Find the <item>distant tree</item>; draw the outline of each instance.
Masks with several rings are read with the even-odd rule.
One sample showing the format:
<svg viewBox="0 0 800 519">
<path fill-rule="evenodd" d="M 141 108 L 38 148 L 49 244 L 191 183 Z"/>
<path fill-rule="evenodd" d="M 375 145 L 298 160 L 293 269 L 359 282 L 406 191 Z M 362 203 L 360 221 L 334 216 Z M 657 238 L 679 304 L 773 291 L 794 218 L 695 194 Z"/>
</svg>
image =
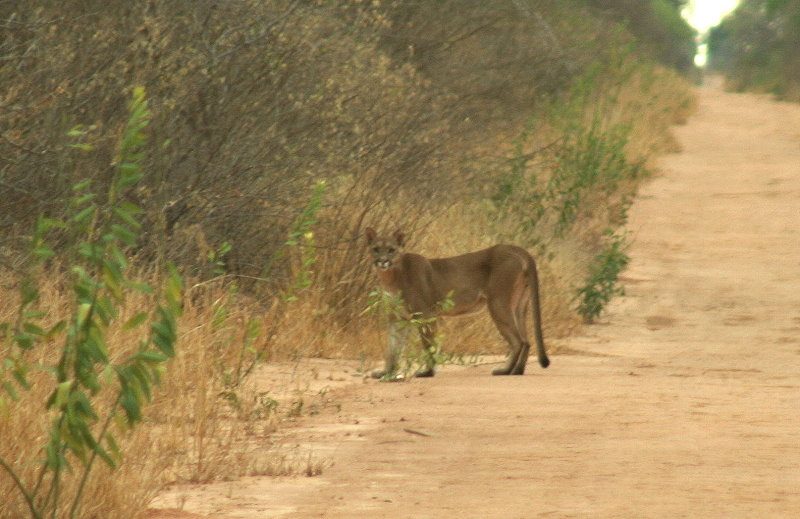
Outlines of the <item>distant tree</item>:
<svg viewBox="0 0 800 519">
<path fill-rule="evenodd" d="M 725 73 L 730 87 L 739 90 L 751 89 L 771 92 L 784 99 L 800 100 L 800 4 L 799 0 L 744 0 L 732 15 L 725 19 L 722 24 L 712 30 L 709 36 L 710 67 Z"/>
<path fill-rule="evenodd" d="M 683 73 L 689 73 L 694 69 L 695 41 L 694 43 L 695 32 L 681 16 L 680 11 L 686 0 L 589 0 L 589 4 L 596 8 L 609 17 L 625 24 L 630 32 L 639 40 L 640 44 L 660 62 Z"/>
</svg>

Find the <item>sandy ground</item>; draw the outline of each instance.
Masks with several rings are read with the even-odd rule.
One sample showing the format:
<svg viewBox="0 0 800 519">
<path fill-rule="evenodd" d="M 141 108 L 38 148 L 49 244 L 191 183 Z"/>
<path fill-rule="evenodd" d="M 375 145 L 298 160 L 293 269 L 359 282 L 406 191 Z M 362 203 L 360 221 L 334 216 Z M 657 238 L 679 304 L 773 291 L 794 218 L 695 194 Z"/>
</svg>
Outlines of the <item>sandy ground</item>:
<svg viewBox="0 0 800 519">
<path fill-rule="evenodd" d="M 587 327 L 584 334 L 564 344 L 576 354 L 553 356 L 551 368 L 541 371 L 533 360 L 525 377 L 490 377 L 490 366 L 444 369 L 436 378 L 399 384 L 355 383 L 336 391 L 341 410 L 328 409 L 290 429 L 290 439 L 330 463 L 320 477 L 252 478 L 218 484 L 168 489 L 152 506 L 185 510 L 152 510 L 152 518 L 207 517 L 240 518 L 607 518 L 788 518 L 800 515 L 800 106 L 780 104 L 756 96 L 725 94 L 714 88 L 701 88 L 699 113 L 676 132 L 685 150 L 661 160 L 663 175 L 647 185 L 632 210 L 629 228 L 633 234 L 632 263 L 624 278 L 627 294 L 613 305 L 603 324 Z"/>
</svg>

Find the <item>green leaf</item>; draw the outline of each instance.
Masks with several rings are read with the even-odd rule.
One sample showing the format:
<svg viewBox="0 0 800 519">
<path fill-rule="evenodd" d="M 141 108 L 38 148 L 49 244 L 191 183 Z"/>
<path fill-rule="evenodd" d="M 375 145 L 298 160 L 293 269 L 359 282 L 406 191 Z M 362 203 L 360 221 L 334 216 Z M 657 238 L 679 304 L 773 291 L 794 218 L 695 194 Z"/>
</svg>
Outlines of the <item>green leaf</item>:
<svg viewBox="0 0 800 519">
<path fill-rule="evenodd" d="M 70 391 L 73 386 L 73 380 L 68 380 L 57 385 L 57 387 L 52 396 L 52 401 L 48 403 L 47 408 L 58 407 L 56 408 L 61 408 L 67 403 Z"/>
<path fill-rule="evenodd" d="M 76 199 L 73 202 L 74 205 L 83 205 L 86 203 L 95 199 L 97 195 L 93 193 L 87 193 Z"/>
<path fill-rule="evenodd" d="M 14 387 L 10 382 L 7 381 L 3 383 L 3 387 L 8 394 L 12 400 L 17 401 L 19 400 L 19 396 Z M 0 412 L 5 405 L 3 404 L 5 403 L 1 396 L 0 399 Z"/>
<path fill-rule="evenodd" d="M 121 176 L 117 183 L 118 187 L 121 191 L 138 182 L 144 175 L 141 171 L 141 166 L 135 162 L 127 162 L 119 165 L 118 168 L 121 172 Z M 129 156 L 129 158 L 136 160 L 140 160 L 144 158 L 142 157 Z"/>
<path fill-rule="evenodd" d="M 109 432 L 106 432 L 103 438 L 108 446 L 108 451 L 110 451 L 110 457 L 106 461 L 113 469 L 116 465 L 115 459 L 120 459 L 121 455 L 120 450 L 113 435 Z"/>
<path fill-rule="evenodd" d="M 141 409 L 137 398 L 129 391 L 126 391 L 121 397 L 120 404 L 124 411 L 125 411 L 129 426 L 132 426 L 133 424 L 141 419 Z"/>
<path fill-rule="evenodd" d="M 79 149 L 83 151 L 92 151 L 96 148 L 95 147 L 89 144 L 83 143 L 78 143 L 74 144 L 71 144 L 67 146 L 75 149 Z"/>
<path fill-rule="evenodd" d="M 128 210 L 124 209 L 120 207 L 114 208 L 114 213 L 129 226 L 135 229 L 140 229 L 141 225 Z"/>
<path fill-rule="evenodd" d="M 23 278 L 22 283 L 20 290 L 22 298 L 22 306 L 25 307 L 36 301 L 39 297 L 39 293 L 37 288 L 33 281 L 29 278 Z"/>
<path fill-rule="evenodd" d="M 78 440 L 79 436 L 74 432 L 71 434 L 67 434 L 62 437 L 64 445 L 85 465 L 87 460 L 86 455 L 86 449 L 85 444 Z"/>
<path fill-rule="evenodd" d="M 19 347 L 26 350 L 30 350 L 35 344 L 33 336 L 26 334 L 18 334 L 13 337 L 15 341 Z"/>
<path fill-rule="evenodd" d="M 95 300 L 93 306 L 95 314 L 99 317 L 104 326 L 108 326 L 116 316 L 116 311 L 113 303 L 108 296 Z"/>
<path fill-rule="evenodd" d="M 45 331 L 40 327 L 32 323 L 28 322 L 23 325 L 23 330 L 27 333 L 32 335 L 41 336 L 45 336 Z"/>
<path fill-rule="evenodd" d="M 161 321 L 154 321 L 151 325 L 152 330 L 155 334 L 165 338 L 169 339 L 173 337 L 173 333 L 171 329 L 166 322 L 162 319 Z"/>
<path fill-rule="evenodd" d="M 66 228 L 66 225 L 63 221 L 56 219 L 43 216 L 40 216 L 37 221 L 37 230 L 40 234 L 48 231 L 54 228 Z"/>
<path fill-rule="evenodd" d="M 40 319 L 47 316 L 47 313 L 43 311 L 28 311 L 30 312 L 25 312 L 23 315 L 23 319 L 27 320 Z"/>
<path fill-rule="evenodd" d="M 93 449 L 97 454 L 110 468 L 114 469 L 117 465 L 115 461 L 101 445 L 96 444 Z"/>
<path fill-rule="evenodd" d="M 83 223 L 89 219 L 96 208 L 94 205 L 90 205 L 79 212 L 70 219 L 76 223 Z"/>
<path fill-rule="evenodd" d="M 66 460 L 61 454 L 61 447 L 60 432 L 56 429 L 51 429 L 50 433 L 50 437 L 45 448 L 46 460 L 46 466 L 53 471 L 58 471 L 62 468 L 67 465 Z"/>
<path fill-rule="evenodd" d="M 118 205 L 120 209 L 132 215 L 137 215 L 141 214 L 145 211 L 138 205 L 128 201 L 121 201 Z"/>
<path fill-rule="evenodd" d="M 96 328 L 92 328 L 89 332 L 89 336 L 85 340 L 82 345 L 82 351 L 87 355 L 89 355 L 91 360 L 101 363 L 107 363 L 108 361 L 105 339 L 101 331 Z M 94 374 L 91 370 L 88 372 Z"/>
<path fill-rule="evenodd" d="M 32 251 L 34 255 L 41 259 L 48 259 L 55 256 L 55 252 L 49 248 L 43 247 L 37 247 Z"/>
<path fill-rule="evenodd" d="M 175 353 L 174 354 L 173 342 L 163 337 L 159 336 L 153 336 L 152 341 L 161 352 L 170 357 L 174 357 Z"/>
<path fill-rule="evenodd" d="M 130 330 L 139 326 L 147 319 L 148 315 L 146 312 L 140 312 L 125 322 L 123 326 L 123 330 Z"/>
<path fill-rule="evenodd" d="M 132 247 L 136 246 L 137 238 L 137 234 L 125 227 L 114 223 L 111 227 L 113 234 L 125 244 Z"/>
<path fill-rule="evenodd" d="M 98 417 L 94 410 L 86 394 L 82 391 L 76 391 L 74 394 L 74 408 L 80 412 L 81 416 L 97 421 Z M 81 421 L 81 425 L 86 428 L 88 433 L 88 425 Z M 94 442 L 94 438 L 90 436 L 92 442 Z"/>
<path fill-rule="evenodd" d="M 150 351 L 143 351 L 138 353 L 137 353 L 135 357 L 147 363 L 151 363 L 152 364 L 165 362 L 169 358 L 162 353 Z"/>
<path fill-rule="evenodd" d="M 131 371 L 138 383 L 136 385 L 137 392 L 143 395 L 147 401 L 151 400 L 150 386 L 151 378 L 147 369 L 143 366 L 138 364 L 131 365 Z"/>
<path fill-rule="evenodd" d="M 76 192 L 81 191 L 89 187 L 92 181 L 88 179 L 73 185 L 72 190 Z"/>
<path fill-rule="evenodd" d="M 28 382 L 26 377 L 27 369 L 24 365 L 18 365 L 12 371 L 12 375 L 17 382 L 23 389 L 28 390 L 31 388 Z"/>
<path fill-rule="evenodd" d="M 76 327 L 82 328 L 91 314 L 93 307 L 90 303 L 83 303 L 78 306 L 76 318 Z"/>
<path fill-rule="evenodd" d="M 125 286 L 129 288 L 146 294 L 150 294 L 154 291 L 152 286 L 146 283 L 137 282 L 126 280 L 124 283 Z"/>
<path fill-rule="evenodd" d="M 45 334 L 45 338 L 50 338 L 57 334 L 62 332 L 66 327 L 66 320 L 61 320 L 51 327 Z"/>
<path fill-rule="evenodd" d="M 128 268 L 128 261 L 124 254 L 120 250 L 115 244 L 110 245 L 108 250 L 122 270 Z"/>
<path fill-rule="evenodd" d="M 116 263 L 105 258 L 103 258 L 103 277 L 106 287 L 113 296 L 117 302 L 121 302 L 123 298 L 121 283 L 123 276 L 119 267 Z"/>
</svg>

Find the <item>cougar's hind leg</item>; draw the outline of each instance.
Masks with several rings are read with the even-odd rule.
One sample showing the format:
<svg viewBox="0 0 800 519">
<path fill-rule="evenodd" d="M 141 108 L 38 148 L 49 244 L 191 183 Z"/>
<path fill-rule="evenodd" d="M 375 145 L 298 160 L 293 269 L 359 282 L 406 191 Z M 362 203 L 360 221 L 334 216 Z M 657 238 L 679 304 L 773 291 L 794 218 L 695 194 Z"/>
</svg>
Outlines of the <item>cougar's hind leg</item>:
<svg viewBox="0 0 800 519">
<path fill-rule="evenodd" d="M 522 342 L 520 352 L 510 374 L 515 375 L 524 375 L 526 364 L 529 356 L 530 346 L 526 323 L 526 318 L 529 307 L 529 298 L 526 293 L 520 300 L 515 302 L 515 322 L 518 334 Z"/>
<path fill-rule="evenodd" d="M 527 361 L 529 355 L 530 347 L 530 343 L 527 342 L 523 342 L 519 353 L 517 357 L 516 362 L 510 372 L 511 375 L 522 375 L 524 374 Z"/>
<path fill-rule="evenodd" d="M 493 370 L 492 375 L 511 375 L 518 362 L 523 349 L 523 342 L 519 334 L 515 321 L 511 306 L 510 301 L 499 299 L 490 299 L 488 302 L 488 308 L 491 316 L 498 330 L 508 343 L 510 350 L 506 364 Z"/>
</svg>

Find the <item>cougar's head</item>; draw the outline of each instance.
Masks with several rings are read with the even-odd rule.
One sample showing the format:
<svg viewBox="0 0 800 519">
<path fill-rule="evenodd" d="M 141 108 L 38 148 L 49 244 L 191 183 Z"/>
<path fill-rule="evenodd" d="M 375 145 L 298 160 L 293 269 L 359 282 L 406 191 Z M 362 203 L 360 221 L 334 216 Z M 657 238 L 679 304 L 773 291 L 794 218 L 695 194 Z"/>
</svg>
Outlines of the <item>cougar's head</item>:
<svg viewBox="0 0 800 519">
<path fill-rule="evenodd" d="M 402 252 L 405 235 L 399 230 L 388 237 L 378 236 L 376 231 L 370 227 L 365 230 L 365 234 L 370 252 L 375 268 L 382 270 L 387 270 L 393 268 L 395 260 Z"/>
</svg>

